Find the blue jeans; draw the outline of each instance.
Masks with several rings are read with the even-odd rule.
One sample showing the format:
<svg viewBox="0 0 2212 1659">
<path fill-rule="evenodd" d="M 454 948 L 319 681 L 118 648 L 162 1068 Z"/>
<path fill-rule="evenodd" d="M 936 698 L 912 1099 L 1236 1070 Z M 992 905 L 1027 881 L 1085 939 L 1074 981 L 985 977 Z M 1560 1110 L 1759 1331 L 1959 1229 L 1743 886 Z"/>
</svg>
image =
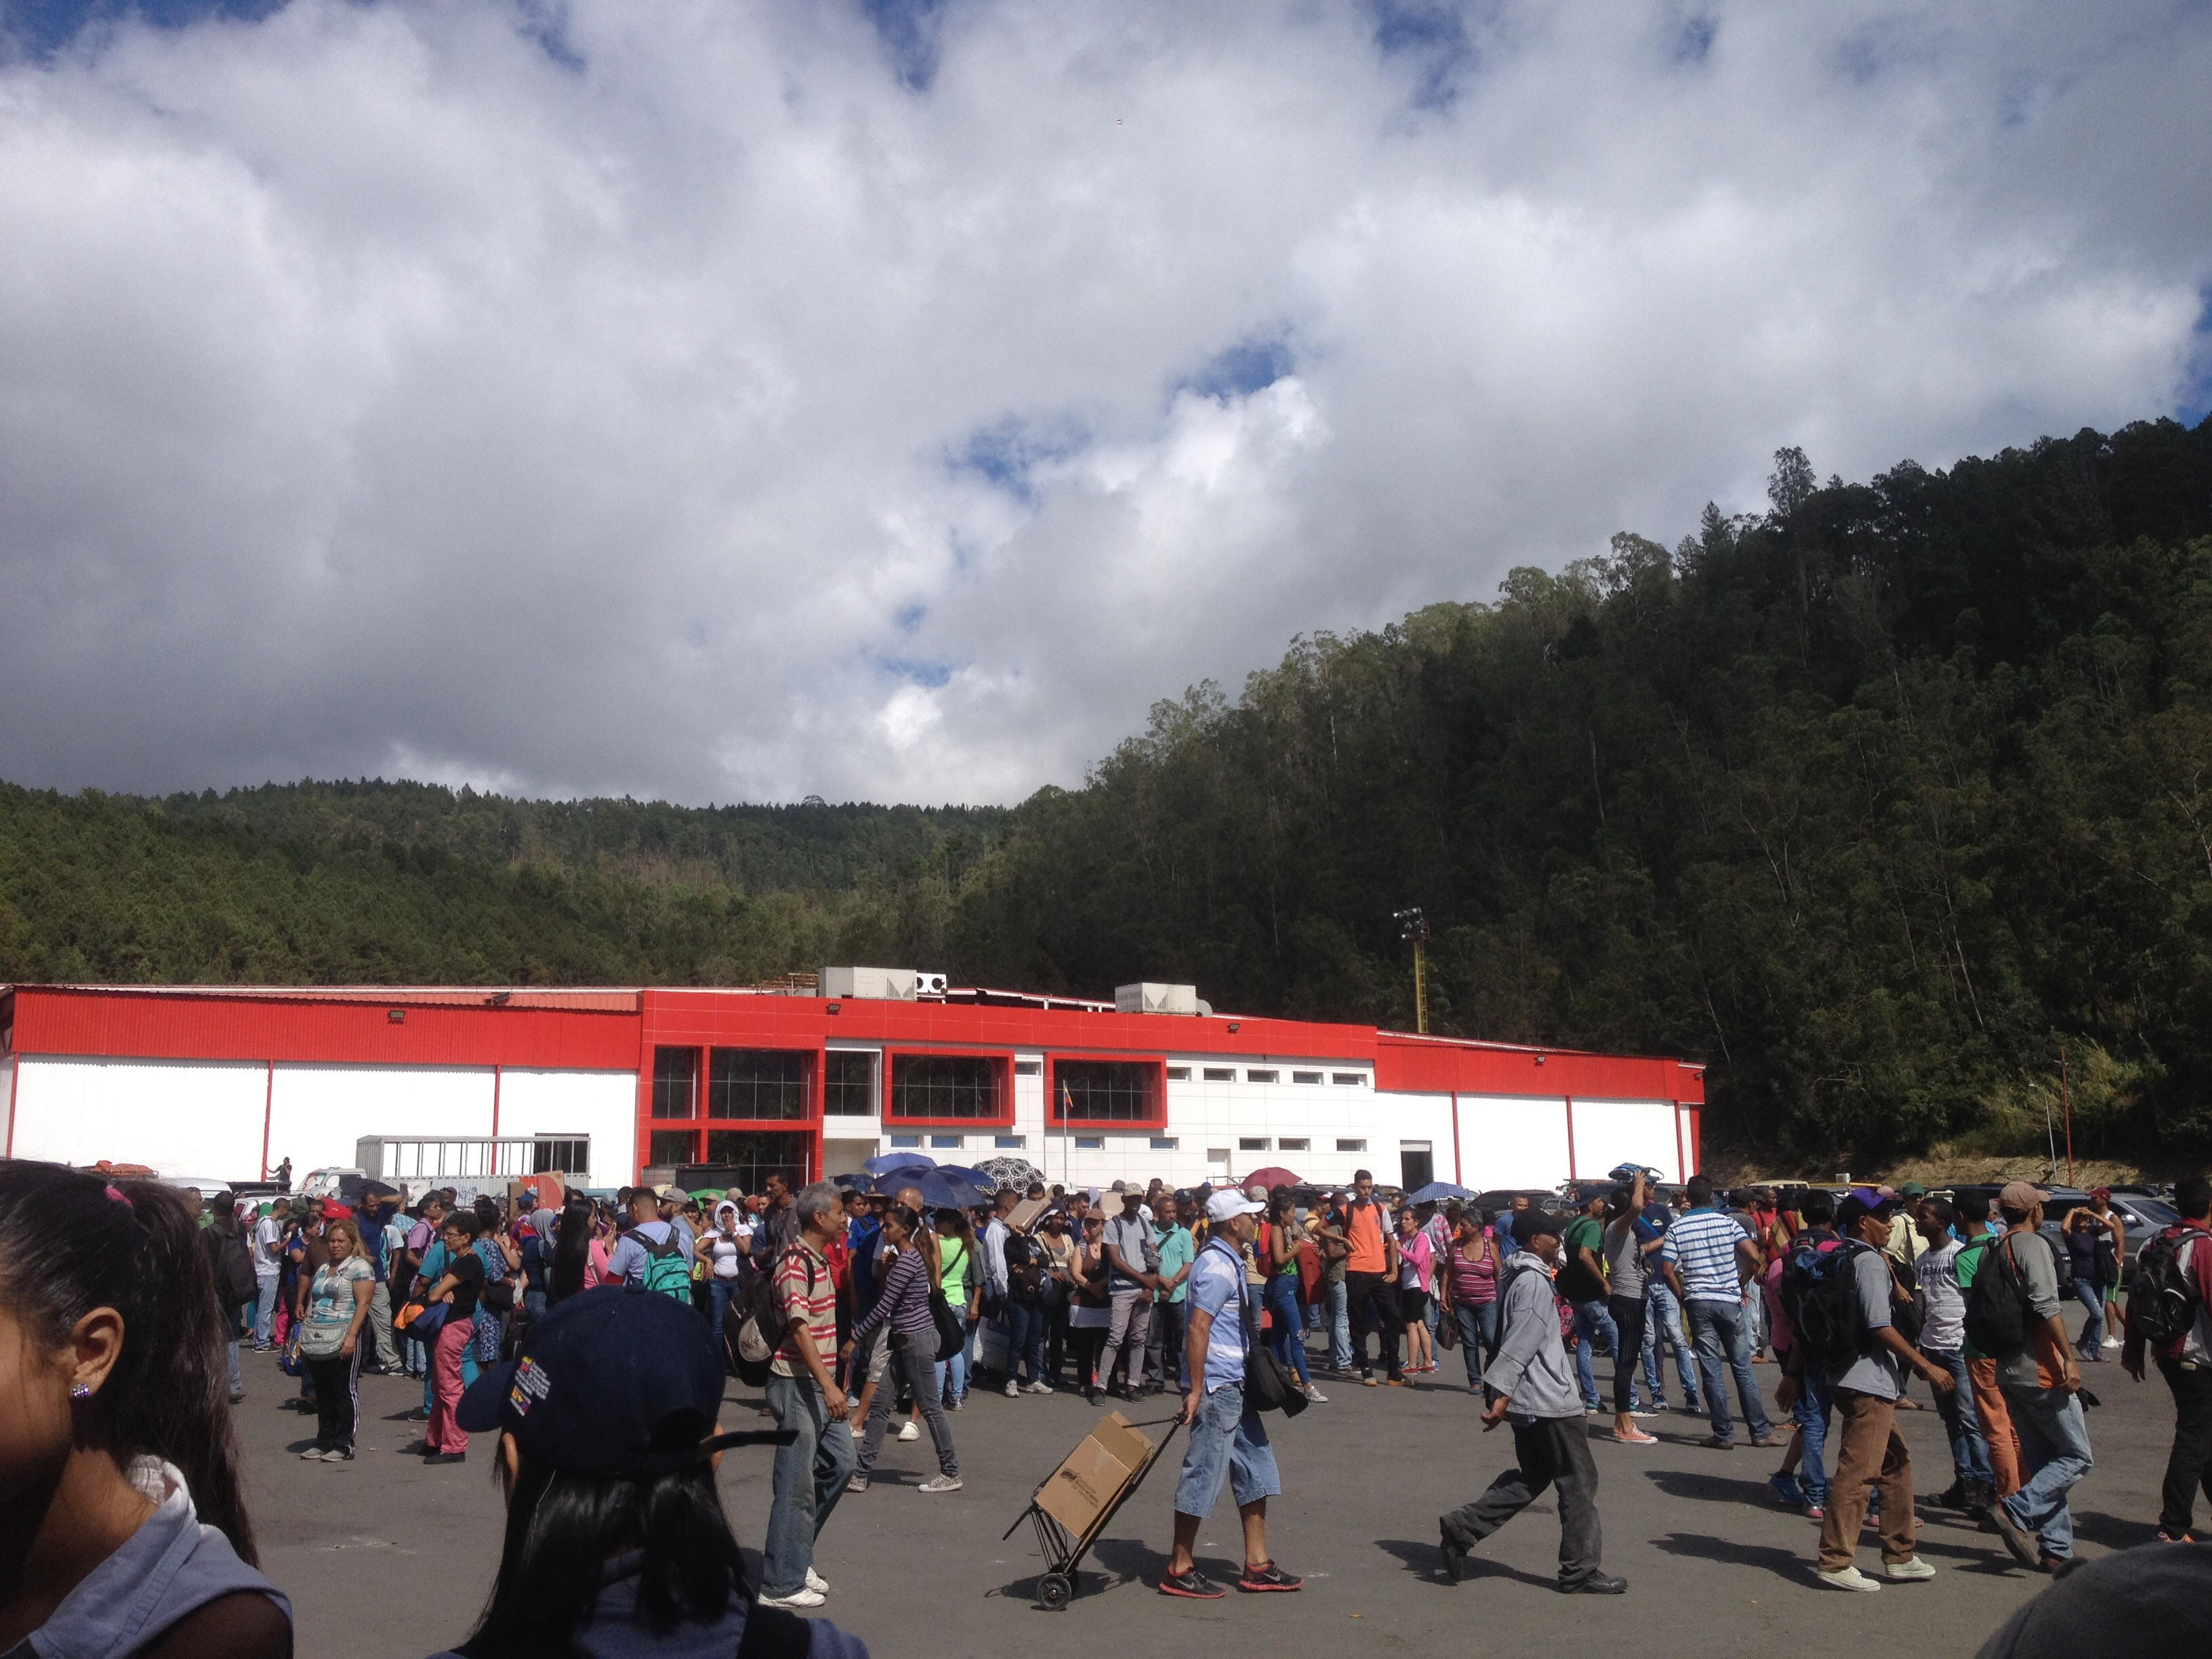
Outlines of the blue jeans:
<svg viewBox="0 0 2212 1659">
<path fill-rule="evenodd" d="M 1800 1436 L 1799 1484 L 1809 1505 L 1826 1509 L 1829 1485 L 1826 1473 L 1825 1444 L 1832 1408 L 1829 1386 L 1825 1377 L 1809 1374 L 1801 1381 L 1799 1397 L 1793 1409 L 1793 1419 Z"/>
<path fill-rule="evenodd" d="M 278 1297 L 280 1275 L 275 1272 L 263 1273 L 256 1271 L 257 1297 L 252 1324 L 252 1340 L 256 1351 L 268 1351 L 273 1341 L 273 1322 Z"/>
<path fill-rule="evenodd" d="M 739 1281 L 735 1278 L 710 1277 L 707 1281 L 708 1290 L 710 1328 L 718 1359 L 721 1357 L 725 1320 L 727 1310 L 737 1291 Z"/>
<path fill-rule="evenodd" d="M 1332 1370 L 1341 1372 L 1351 1369 L 1352 1354 L 1346 1285 L 1341 1279 L 1325 1285 L 1324 1289 L 1329 1339 L 1329 1364 Z"/>
<path fill-rule="evenodd" d="M 1267 1285 L 1267 1306 L 1274 1322 L 1268 1336 L 1269 1344 L 1284 1366 L 1294 1368 L 1302 1384 L 1311 1384 L 1303 1334 L 1303 1319 L 1299 1304 L 1299 1285 L 1297 1273 L 1288 1273 L 1271 1276 Z"/>
<path fill-rule="evenodd" d="M 544 1318 L 549 1308 L 549 1292 L 544 1289 L 526 1288 L 522 1294 L 524 1310 L 532 1322 Z"/>
<path fill-rule="evenodd" d="M 1646 1295 L 1647 1317 L 1642 1353 L 1645 1381 L 1655 1405 L 1663 1399 L 1663 1355 L 1671 1354 L 1675 1360 L 1686 1408 L 1693 1412 L 1699 1408 L 1700 1395 L 1689 1352 L 1682 1340 L 1680 1304 L 1668 1286 L 1656 1280 L 1648 1286 Z"/>
<path fill-rule="evenodd" d="M 1193 1423 L 1173 1501 L 1176 1513 L 1204 1518 L 1212 1513 L 1225 1476 L 1239 1508 L 1280 1492 L 1279 1474 L 1264 1423 L 1257 1413 L 1245 1410 L 1241 1384 L 1223 1384 L 1208 1394 L 1197 1421 Z"/>
<path fill-rule="evenodd" d="M 856 1450 L 848 1425 L 830 1419 L 824 1396 L 811 1376 L 795 1378 L 771 1374 L 766 1385 L 766 1401 L 779 1428 L 796 1431 L 797 1439 L 776 1450 L 773 1473 L 773 1500 L 763 1553 L 762 1593 L 781 1598 L 804 1589 L 805 1572 L 812 1565 L 815 1540 L 843 1492 L 855 1463 Z"/>
<path fill-rule="evenodd" d="M 1007 1368 L 1009 1379 L 1017 1379 L 1024 1363 L 1028 1370 L 1027 1382 L 1036 1382 L 1043 1376 L 1042 1352 L 1046 1322 L 1042 1308 L 1009 1299 L 1006 1309 L 1009 1331 Z"/>
<path fill-rule="evenodd" d="M 1948 1393 L 1932 1391 L 1951 1446 L 1955 1477 L 1960 1482 L 1992 1482 L 1994 1478 L 1987 1443 L 1981 1432 L 1972 1395 L 1968 1367 L 1961 1352 L 1922 1348 L 1923 1355 L 1949 1371 L 1956 1386 Z"/>
<path fill-rule="evenodd" d="M 1600 1409 L 1602 1403 L 1598 1390 L 1594 1367 L 1592 1339 L 1597 1332 L 1603 1331 L 1618 1358 L 1619 1334 L 1604 1300 L 1593 1300 L 1573 1304 L 1574 1327 L 1579 1338 L 1575 1354 L 1577 1373 L 1585 1408 L 1591 1410 Z"/>
<path fill-rule="evenodd" d="M 2076 1397 L 2057 1389 L 2049 1389 L 2005 1383 L 2002 1389 L 2021 1446 L 2024 1483 L 2019 1491 L 2002 1500 L 2010 1517 L 2021 1529 L 2038 1534 L 2043 1553 L 2060 1561 L 2072 1558 L 2073 1528 L 2067 1493 L 2094 1466 L 2081 1405 Z"/>
<path fill-rule="evenodd" d="M 2077 1276 L 2073 1285 L 2074 1294 L 2088 1312 L 2076 1346 L 2084 1351 L 2100 1346 L 2106 1332 L 2106 1320 L 2102 1290 L 2086 1278 Z"/>
<path fill-rule="evenodd" d="M 1495 1344 L 1498 1322 L 1498 1304 L 1494 1302 L 1475 1304 L 1455 1303 L 1453 1310 L 1460 1335 L 1470 1389 L 1480 1389 L 1483 1384 L 1483 1364 Z"/>
<path fill-rule="evenodd" d="M 1764 1439 L 1771 1431 L 1750 1357 L 1747 1317 L 1741 1304 L 1692 1300 L 1688 1309 L 1694 1346 L 1705 1388 L 1713 1436 L 1723 1441 L 1733 1441 L 1735 1427 L 1726 1393 L 1726 1370 L 1733 1370 L 1743 1413 L 1753 1438 Z"/>
</svg>

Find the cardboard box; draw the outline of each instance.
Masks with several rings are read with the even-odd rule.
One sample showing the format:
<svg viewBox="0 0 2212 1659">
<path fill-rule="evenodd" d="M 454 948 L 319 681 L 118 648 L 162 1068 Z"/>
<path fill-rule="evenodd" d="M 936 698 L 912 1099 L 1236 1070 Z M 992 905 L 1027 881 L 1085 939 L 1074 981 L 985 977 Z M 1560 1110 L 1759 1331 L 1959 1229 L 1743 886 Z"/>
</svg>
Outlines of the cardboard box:
<svg viewBox="0 0 2212 1659">
<path fill-rule="evenodd" d="M 1036 1505 L 1070 1532 L 1079 1535 L 1087 1531 L 1121 1496 L 1152 1456 L 1153 1443 L 1117 1412 L 1100 1423 L 1049 1477 L 1036 1496 Z"/>
<path fill-rule="evenodd" d="M 1049 1207 L 1049 1198 L 1024 1199 L 1018 1202 L 1009 1213 L 1007 1219 L 1009 1227 L 1016 1233 L 1028 1234 Z"/>
</svg>

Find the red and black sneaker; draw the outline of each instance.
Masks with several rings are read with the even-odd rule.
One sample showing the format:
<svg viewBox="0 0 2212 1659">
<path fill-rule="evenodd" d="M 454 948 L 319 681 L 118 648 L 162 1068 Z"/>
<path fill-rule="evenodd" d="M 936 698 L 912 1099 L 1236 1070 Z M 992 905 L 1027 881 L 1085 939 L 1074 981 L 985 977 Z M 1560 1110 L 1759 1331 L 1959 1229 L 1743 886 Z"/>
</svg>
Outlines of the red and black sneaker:
<svg viewBox="0 0 2212 1659">
<path fill-rule="evenodd" d="M 1158 1585 L 1159 1592 L 1164 1595 L 1195 1599 L 1221 1599 L 1227 1594 L 1220 1586 L 1206 1577 L 1194 1567 L 1182 1574 L 1164 1573 Z"/>
<path fill-rule="evenodd" d="M 1303 1578 L 1285 1573 L 1271 1560 L 1256 1565 L 1246 1564 L 1236 1585 L 1243 1592 L 1296 1591 L 1302 1588 Z"/>
</svg>

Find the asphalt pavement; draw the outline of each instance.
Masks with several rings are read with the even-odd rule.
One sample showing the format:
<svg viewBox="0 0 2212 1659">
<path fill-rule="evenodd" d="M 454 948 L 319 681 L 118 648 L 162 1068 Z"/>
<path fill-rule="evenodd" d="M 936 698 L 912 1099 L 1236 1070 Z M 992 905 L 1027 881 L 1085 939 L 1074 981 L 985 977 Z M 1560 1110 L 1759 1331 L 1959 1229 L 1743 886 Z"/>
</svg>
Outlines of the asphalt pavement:
<svg viewBox="0 0 2212 1659">
<path fill-rule="evenodd" d="M 1676 1413 L 1645 1422 L 1662 1443 L 1633 1448 L 1609 1440 L 1609 1418 L 1592 1417 L 1607 1568 L 1630 1582 L 1623 1598 L 1561 1597 L 1553 1588 L 1559 1537 L 1555 1509 L 1544 1499 L 1481 1547 L 1469 1578 L 1454 1587 L 1438 1571 L 1436 1516 L 1477 1494 L 1512 1457 L 1510 1435 L 1482 1432 L 1455 1354 L 1430 1384 L 1401 1389 L 1320 1379 L 1330 1399 L 1291 1422 L 1271 1418 L 1286 1495 L 1271 1505 L 1269 1543 L 1279 1563 L 1308 1580 L 1303 1593 L 1196 1602 L 1158 1595 L 1154 1585 L 1170 1539 L 1175 1468 L 1163 1462 L 1104 1529 L 1066 1611 L 1041 1612 L 1033 1602 L 1042 1565 L 1027 1527 L 1003 1538 L 1039 1483 L 1104 1414 L 1072 1394 L 1013 1400 L 981 1389 L 951 1419 L 966 1490 L 941 1497 L 915 1490 L 936 1468 L 928 1443 L 887 1444 L 871 1491 L 842 1501 L 823 1534 L 816 1565 L 834 1588 L 823 1614 L 863 1638 L 876 1654 L 966 1659 L 1045 1641 L 1235 1644 L 1237 1650 L 1340 1632 L 1369 1651 L 1429 1653 L 1479 1633 L 1486 1647 L 1573 1630 L 1578 1640 L 1693 1643 L 1700 1652 L 1776 1652 L 1826 1628 L 1936 1655 L 1970 1655 L 2003 1618 L 2046 1582 L 2016 1567 L 1996 1538 L 1949 1511 L 1925 1510 L 1922 1555 L 1939 1570 L 1935 1581 L 1848 1597 L 1813 1579 L 1817 1524 L 1780 1507 L 1765 1486 L 1778 1451 L 1702 1449 L 1705 1420 Z M 404 1450 L 421 1433 L 403 1414 L 421 1400 L 418 1382 L 365 1376 L 360 1456 L 349 1465 L 301 1462 L 313 1421 L 283 1407 L 295 1389 L 269 1356 L 247 1356 L 247 1400 L 236 1408 L 264 1570 L 295 1601 L 301 1652 L 341 1650 L 360 1659 L 420 1659 L 464 1638 L 483 1603 L 498 1558 L 502 1514 L 487 1439 L 478 1437 L 465 1465 L 428 1468 Z M 2171 1429 L 2170 1400 L 2156 1376 L 2138 1386 L 2115 1363 L 2084 1368 L 2103 1405 L 2088 1419 L 2097 1466 L 2075 1492 L 2078 1549 L 2087 1558 L 2149 1541 Z M 727 1454 L 720 1475 L 727 1513 L 754 1564 L 770 1502 L 769 1451 Z M 1941 1424 L 1932 1409 L 1899 1414 L 1921 1492 L 1940 1491 L 1951 1479 Z M 1232 1579 L 1242 1553 L 1235 1510 L 1226 1493 L 1201 1534 L 1200 1558 Z M 732 1382 L 723 1426 L 762 1425 L 757 1394 Z M 1121 1409 L 1159 1437 L 1174 1405 L 1158 1395 Z M 1756 1369 L 1771 1402 L 1777 1371 Z M 1869 1532 L 1861 1564 L 1879 1559 Z"/>
</svg>

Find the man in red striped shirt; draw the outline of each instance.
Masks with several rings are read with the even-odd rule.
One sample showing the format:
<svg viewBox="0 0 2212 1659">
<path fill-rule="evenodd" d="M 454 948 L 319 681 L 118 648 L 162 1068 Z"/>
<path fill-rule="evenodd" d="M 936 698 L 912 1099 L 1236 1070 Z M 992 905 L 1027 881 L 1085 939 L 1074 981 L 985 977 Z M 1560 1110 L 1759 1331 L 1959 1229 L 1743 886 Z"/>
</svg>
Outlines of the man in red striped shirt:
<svg viewBox="0 0 2212 1659">
<path fill-rule="evenodd" d="M 785 1334 L 771 1362 L 765 1397 L 780 1428 L 796 1431 L 796 1440 L 778 1449 L 774 1466 L 774 1499 L 763 1550 L 761 1604 L 795 1608 L 820 1607 L 829 1587 L 812 1569 L 815 1540 L 846 1486 L 857 1455 L 848 1423 L 850 1404 L 832 1374 L 836 1353 L 836 1291 L 827 1252 L 843 1229 L 841 1194 L 832 1182 L 817 1181 L 801 1190 L 793 1208 L 801 1228 L 797 1239 L 769 1262 L 775 1309 Z"/>
</svg>

